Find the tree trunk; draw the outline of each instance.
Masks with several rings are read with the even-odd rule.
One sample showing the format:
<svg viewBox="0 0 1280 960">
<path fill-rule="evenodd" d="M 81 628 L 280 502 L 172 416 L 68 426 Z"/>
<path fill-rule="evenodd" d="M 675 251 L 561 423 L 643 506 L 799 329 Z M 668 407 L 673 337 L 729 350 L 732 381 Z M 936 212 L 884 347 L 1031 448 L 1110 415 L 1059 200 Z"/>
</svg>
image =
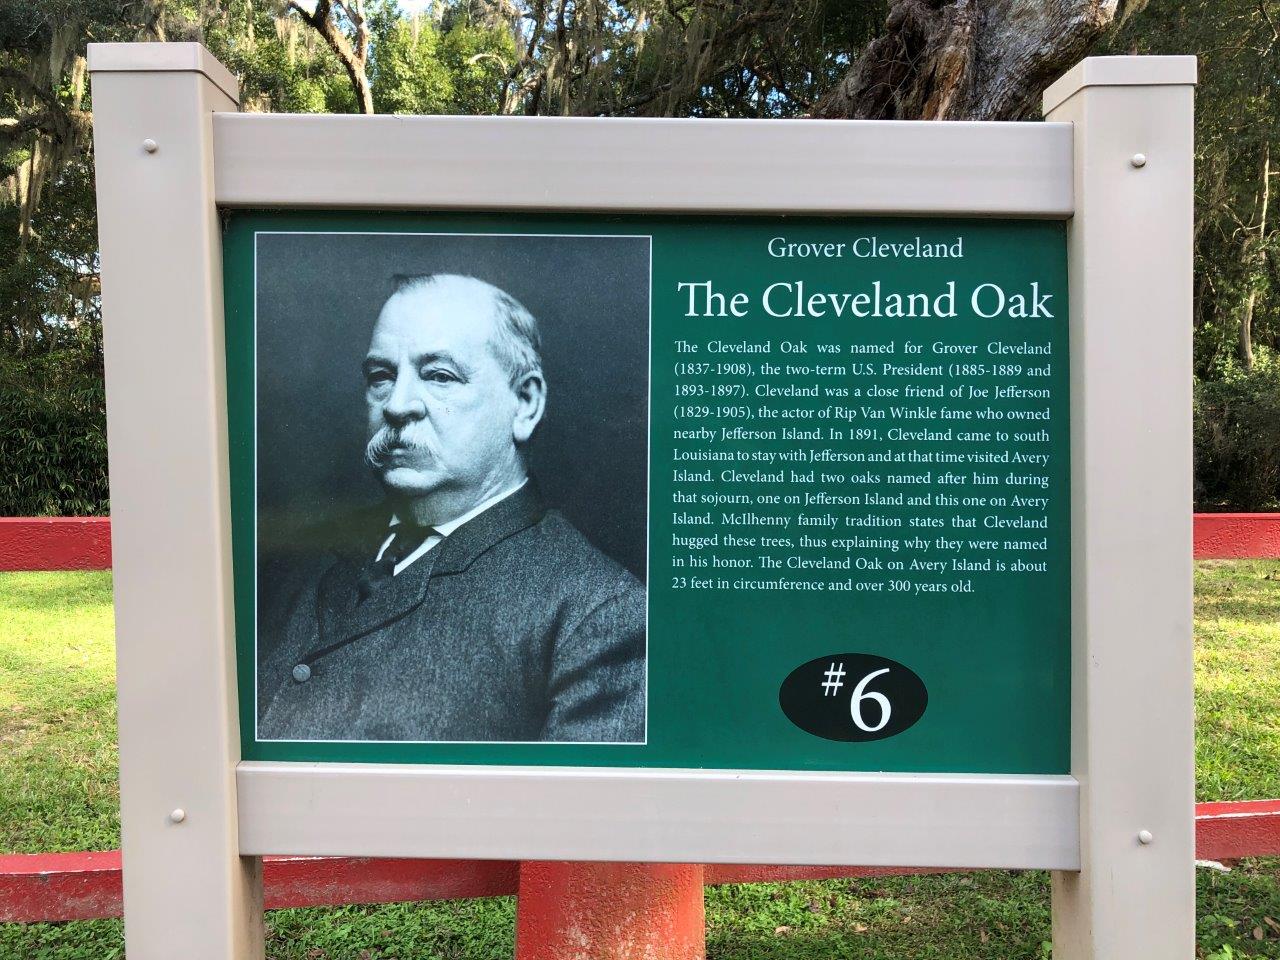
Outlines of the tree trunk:
<svg viewBox="0 0 1280 960">
<path fill-rule="evenodd" d="M 1251 288 L 1247 296 L 1239 325 L 1238 354 L 1241 364 L 1246 371 L 1251 371 L 1254 361 L 1252 347 L 1252 320 L 1257 294 L 1256 288 Z"/>
<path fill-rule="evenodd" d="M 892 0 L 884 35 L 869 43 L 844 78 L 815 105 L 813 117 L 839 119 L 1013 120 L 1037 117 L 1043 89 L 1083 57 L 1108 28 L 1141 7 L 1147 0 Z"/>
<path fill-rule="evenodd" d="M 303 21 L 316 30 L 338 59 L 348 77 L 359 111 L 367 116 L 374 113 L 372 94 L 367 75 L 370 39 L 363 0 L 316 0 L 314 9 L 309 11 L 295 0 L 289 0 L 287 7 L 298 14 Z M 338 25 L 335 6 L 341 9 L 350 25 L 351 36 Z"/>
<path fill-rule="evenodd" d="M 1251 370 L 1254 362 L 1252 346 L 1252 325 L 1254 310 L 1262 280 L 1261 275 L 1266 267 L 1266 253 L 1265 246 L 1270 187 L 1270 141 L 1263 144 L 1263 152 L 1260 168 L 1260 182 L 1257 208 L 1258 218 L 1255 235 L 1246 244 L 1247 255 L 1245 261 L 1247 267 L 1251 270 L 1248 293 L 1246 297 L 1239 324 L 1237 349 L 1239 360 L 1246 371 Z"/>
<path fill-rule="evenodd" d="M 363 64 L 358 64 L 354 62 L 344 61 L 343 66 L 355 96 L 360 113 L 371 116 L 374 112 L 371 88 Z"/>
</svg>

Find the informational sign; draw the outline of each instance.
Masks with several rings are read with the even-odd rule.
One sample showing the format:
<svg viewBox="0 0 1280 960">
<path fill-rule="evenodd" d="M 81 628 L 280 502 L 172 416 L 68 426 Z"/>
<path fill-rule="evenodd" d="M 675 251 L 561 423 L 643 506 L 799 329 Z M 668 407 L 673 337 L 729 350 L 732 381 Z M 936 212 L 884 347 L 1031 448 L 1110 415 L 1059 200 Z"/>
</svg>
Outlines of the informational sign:
<svg viewBox="0 0 1280 960">
<path fill-rule="evenodd" d="M 1054 957 L 1187 957 L 1195 946 L 1191 601 L 1191 302 L 1195 60 L 1181 57 L 1090 57 L 1045 91 L 1043 123 L 336 116 L 239 113 L 236 78 L 198 44 L 90 45 L 112 500 L 126 946 L 130 956 L 261 957 L 264 855 L 510 860 L 1001 868 L 1053 870 Z M 637 905 L 646 924 L 701 903 L 694 867 L 679 895 Z M 522 871 L 522 911 L 545 898 L 545 874 Z M 563 930 L 616 927 L 576 914 Z"/>
<path fill-rule="evenodd" d="M 1060 774 L 1069 771 L 1070 479 L 1066 227 L 1061 221 L 834 218 L 758 218 L 344 214 L 232 213 L 224 239 L 228 390 L 242 748 L 244 759 L 738 769 Z"/>
</svg>

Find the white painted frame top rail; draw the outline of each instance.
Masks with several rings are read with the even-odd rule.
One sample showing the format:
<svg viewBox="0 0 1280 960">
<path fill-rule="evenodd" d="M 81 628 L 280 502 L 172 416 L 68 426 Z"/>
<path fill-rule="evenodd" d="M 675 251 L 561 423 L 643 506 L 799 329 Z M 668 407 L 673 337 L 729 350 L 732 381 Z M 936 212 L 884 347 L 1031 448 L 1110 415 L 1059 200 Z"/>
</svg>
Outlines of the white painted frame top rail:
<svg viewBox="0 0 1280 960">
<path fill-rule="evenodd" d="M 219 206 L 240 207 L 607 211 L 762 214 L 993 216 L 1067 218 L 1073 213 L 1072 125 L 1068 123 L 1008 123 L 868 121 L 556 118 L 299 115 L 219 113 L 213 118 L 215 198 Z"/>
</svg>

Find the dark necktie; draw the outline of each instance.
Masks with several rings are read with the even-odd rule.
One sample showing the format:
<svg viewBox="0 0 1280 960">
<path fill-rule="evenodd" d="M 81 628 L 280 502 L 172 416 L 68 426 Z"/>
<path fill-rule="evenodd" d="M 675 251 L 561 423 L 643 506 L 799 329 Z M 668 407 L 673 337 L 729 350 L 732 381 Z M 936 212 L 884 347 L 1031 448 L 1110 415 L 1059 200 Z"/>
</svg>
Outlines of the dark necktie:
<svg viewBox="0 0 1280 960">
<path fill-rule="evenodd" d="M 377 566 L 384 569 L 386 577 L 393 575 L 395 567 L 416 550 L 430 537 L 440 535 L 434 527 L 401 523 L 392 527 L 393 535 L 391 541 L 382 553 L 381 559 L 377 561 Z"/>
<path fill-rule="evenodd" d="M 430 537 L 441 535 L 434 527 L 400 523 L 392 527 L 392 539 L 382 551 L 380 557 L 368 564 L 365 574 L 360 578 L 361 601 L 365 599 L 380 585 L 394 577 L 396 566 L 416 550 Z"/>
</svg>

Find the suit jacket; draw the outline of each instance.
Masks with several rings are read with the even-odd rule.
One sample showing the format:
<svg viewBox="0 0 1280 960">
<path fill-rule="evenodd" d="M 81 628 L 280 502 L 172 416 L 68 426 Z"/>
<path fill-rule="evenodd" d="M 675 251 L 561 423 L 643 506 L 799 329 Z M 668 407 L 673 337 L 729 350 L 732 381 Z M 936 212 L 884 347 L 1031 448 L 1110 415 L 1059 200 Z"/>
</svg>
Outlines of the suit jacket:
<svg viewBox="0 0 1280 960">
<path fill-rule="evenodd" d="M 370 565 L 388 529 L 388 510 L 368 511 L 323 531 L 329 546 L 301 553 L 286 573 L 264 568 L 259 577 L 258 737 L 265 740 L 513 741 L 630 742 L 644 740 L 646 599 L 643 586 L 628 572 L 597 550 L 560 513 L 544 511 L 532 483 L 468 522 L 397 575 L 369 588 Z"/>
</svg>

